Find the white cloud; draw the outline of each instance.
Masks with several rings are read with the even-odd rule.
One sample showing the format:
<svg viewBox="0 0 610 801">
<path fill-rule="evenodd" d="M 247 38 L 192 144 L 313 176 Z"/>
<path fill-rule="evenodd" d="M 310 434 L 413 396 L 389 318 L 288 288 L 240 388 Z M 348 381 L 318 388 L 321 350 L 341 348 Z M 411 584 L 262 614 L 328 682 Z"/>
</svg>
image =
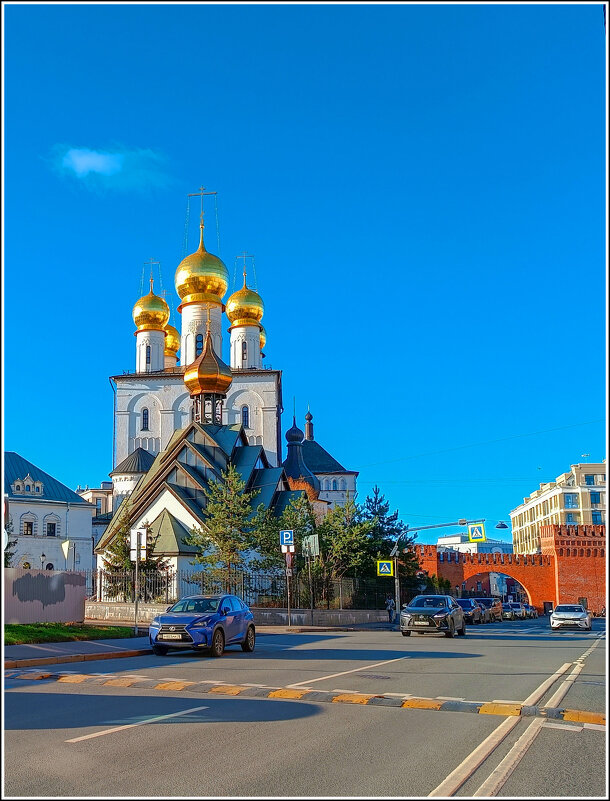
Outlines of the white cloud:
<svg viewBox="0 0 610 801">
<path fill-rule="evenodd" d="M 56 145 L 53 149 L 52 160 L 53 168 L 62 175 L 75 179 L 80 183 L 90 189 L 108 189 L 136 191 L 149 189 L 156 186 L 167 186 L 170 180 L 164 168 L 165 159 L 161 154 L 149 149 L 131 149 L 120 146 L 111 147 L 106 149 L 95 149 L 88 147 L 65 145 Z"/>
</svg>

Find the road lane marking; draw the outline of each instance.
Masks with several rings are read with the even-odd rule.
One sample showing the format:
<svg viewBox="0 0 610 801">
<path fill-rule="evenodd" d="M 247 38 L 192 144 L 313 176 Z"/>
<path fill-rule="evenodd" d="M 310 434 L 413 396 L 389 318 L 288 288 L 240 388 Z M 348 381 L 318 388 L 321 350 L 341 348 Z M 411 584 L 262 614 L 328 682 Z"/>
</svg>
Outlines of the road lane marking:
<svg viewBox="0 0 610 801">
<path fill-rule="evenodd" d="M 406 656 L 385 661 L 338 673 L 332 674 L 314 679 L 310 679 L 300 682 L 287 685 L 288 688 L 294 688 L 316 682 L 365 670 L 378 666 L 392 663 L 397 661 L 401 661 L 410 658 L 410 656 Z"/>
<path fill-rule="evenodd" d="M 521 717 L 507 717 L 460 765 L 458 765 L 427 797 L 445 797 L 453 795 L 479 767 L 519 722 Z M 525 701 L 523 705 L 532 705 L 542 698 L 550 686 L 556 681 L 571 667 L 573 663 L 565 663 L 561 668 L 543 682 Z"/>
<path fill-rule="evenodd" d="M 474 793 L 472 797 L 491 797 L 497 795 L 515 769 L 521 761 L 541 730 L 544 720 L 540 718 L 535 718 L 500 763 Z M 599 640 L 575 662 L 572 672 L 562 683 L 545 705 L 546 709 L 557 707 L 571 688 L 584 667 L 584 659 L 597 647 Z M 570 717 L 566 717 L 566 710 L 563 716 L 563 720 L 572 720 L 586 722 L 588 716 L 600 717 L 595 713 L 575 713 Z"/>
<path fill-rule="evenodd" d="M 150 723 L 154 723 L 163 720 L 189 714 L 198 711 L 210 708 L 207 706 L 201 706 L 169 714 L 158 716 L 134 723 L 111 728 L 64 741 L 70 743 L 74 743 L 94 738 Z"/>
</svg>

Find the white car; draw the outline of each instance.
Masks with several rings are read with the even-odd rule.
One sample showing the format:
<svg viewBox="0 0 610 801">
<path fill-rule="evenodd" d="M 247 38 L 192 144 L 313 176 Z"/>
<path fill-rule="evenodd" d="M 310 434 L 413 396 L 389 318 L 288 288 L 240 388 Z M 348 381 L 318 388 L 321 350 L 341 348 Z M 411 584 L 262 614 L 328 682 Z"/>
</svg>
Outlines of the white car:
<svg viewBox="0 0 610 801">
<path fill-rule="evenodd" d="M 589 632 L 592 628 L 592 613 L 587 610 L 580 604 L 563 604 L 555 607 L 550 616 L 550 626 L 552 630 L 567 627 L 574 627 L 583 629 Z"/>
</svg>

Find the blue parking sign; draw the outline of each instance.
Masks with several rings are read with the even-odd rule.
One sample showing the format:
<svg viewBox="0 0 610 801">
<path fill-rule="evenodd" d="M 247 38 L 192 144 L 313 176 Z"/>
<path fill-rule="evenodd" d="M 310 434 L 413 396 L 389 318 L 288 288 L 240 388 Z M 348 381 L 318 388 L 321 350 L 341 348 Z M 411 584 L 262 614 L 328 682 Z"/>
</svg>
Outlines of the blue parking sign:
<svg viewBox="0 0 610 801">
<path fill-rule="evenodd" d="M 280 545 L 294 545 L 294 530 L 280 530 Z"/>
</svg>

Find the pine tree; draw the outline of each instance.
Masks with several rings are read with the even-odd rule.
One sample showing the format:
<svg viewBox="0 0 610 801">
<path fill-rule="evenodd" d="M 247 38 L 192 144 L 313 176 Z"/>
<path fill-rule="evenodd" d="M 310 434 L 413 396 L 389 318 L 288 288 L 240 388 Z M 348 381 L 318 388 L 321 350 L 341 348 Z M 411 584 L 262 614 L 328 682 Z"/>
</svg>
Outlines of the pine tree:
<svg viewBox="0 0 610 801">
<path fill-rule="evenodd" d="M 234 466 L 230 464 L 226 471 L 222 472 L 220 481 L 211 481 L 204 491 L 207 502 L 203 510 L 205 529 L 194 528 L 185 539 L 186 543 L 198 547 L 200 552 L 195 556 L 192 564 L 201 564 L 211 568 L 239 568 L 244 562 L 244 553 L 248 548 L 248 531 L 251 526 L 252 510 L 251 502 L 259 494 L 259 490 L 246 491 L 244 482 Z"/>
<path fill-rule="evenodd" d="M 370 565 L 370 555 L 369 544 L 373 521 L 364 519 L 361 508 L 350 497 L 344 506 L 338 505 L 329 511 L 318 527 L 318 532 L 320 540 L 321 562 L 328 577 L 332 579 L 340 579 L 349 572 L 355 575 L 362 575 Z"/>
<path fill-rule="evenodd" d="M 316 524 L 311 504 L 304 492 L 300 497 L 291 500 L 280 516 L 276 516 L 272 509 L 260 506 L 254 518 L 246 539 L 250 548 L 257 552 L 255 566 L 262 571 L 270 570 L 283 569 L 285 565 L 285 557 L 280 548 L 279 531 L 284 530 L 293 530 L 294 534 L 295 550 L 297 557 L 297 567 L 302 566 L 304 560 L 299 556 L 302 552 L 302 539 L 316 532 Z"/>
</svg>

